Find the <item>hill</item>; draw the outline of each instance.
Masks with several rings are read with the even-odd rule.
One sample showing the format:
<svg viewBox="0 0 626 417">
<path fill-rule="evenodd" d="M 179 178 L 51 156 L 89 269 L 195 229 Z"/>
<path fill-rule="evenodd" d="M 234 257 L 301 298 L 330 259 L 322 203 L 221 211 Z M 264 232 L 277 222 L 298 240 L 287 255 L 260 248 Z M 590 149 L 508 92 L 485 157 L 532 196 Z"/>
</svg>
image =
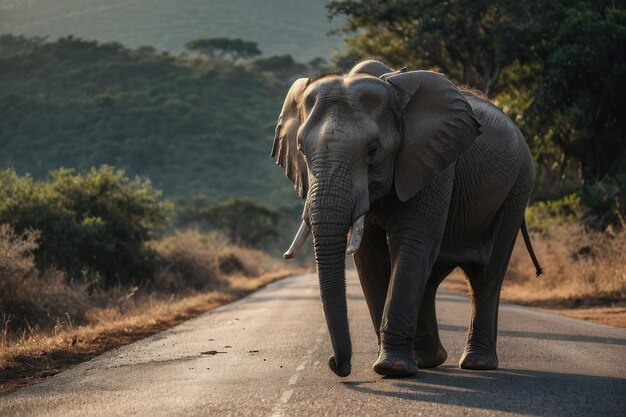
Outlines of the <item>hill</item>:
<svg viewBox="0 0 626 417">
<path fill-rule="evenodd" d="M 0 39 L 0 114 L 4 115 L 0 129 L 0 167 L 14 167 L 19 174 L 30 173 L 37 177 L 45 177 L 49 170 L 64 166 L 84 170 L 105 164 L 124 168 L 129 175 L 147 176 L 168 195 L 182 197 L 204 192 L 217 200 L 243 194 L 264 202 L 298 202 L 291 185 L 269 157 L 275 124 L 285 94 L 295 73 L 305 71 L 306 67 L 283 57 L 271 70 L 259 70 L 259 66 L 269 67 L 267 59 L 243 65 L 160 53 L 151 48 L 127 49 L 118 44 L 102 44 L 67 37 L 52 43 L 5 36 Z"/>
<path fill-rule="evenodd" d="M 80 38 L 119 42 L 128 47 L 151 45 L 158 49 L 178 53 L 183 51 L 185 43 L 196 38 L 224 37 L 249 39 L 258 42 L 262 51 L 269 56 L 274 55 L 290 54 L 302 62 L 318 57 L 329 58 L 333 47 L 339 47 L 341 40 L 337 37 L 327 37 L 326 33 L 334 27 L 340 27 L 344 19 L 339 19 L 331 25 L 327 19 L 325 8 L 326 0 L 275 0 L 269 1 L 247 0 L 187 0 L 183 2 L 168 0 L 109 0 L 104 2 L 97 0 L 0 0 L 0 32 L 31 36 L 48 36 L 52 39 L 72 35 Z"/>
</svg>

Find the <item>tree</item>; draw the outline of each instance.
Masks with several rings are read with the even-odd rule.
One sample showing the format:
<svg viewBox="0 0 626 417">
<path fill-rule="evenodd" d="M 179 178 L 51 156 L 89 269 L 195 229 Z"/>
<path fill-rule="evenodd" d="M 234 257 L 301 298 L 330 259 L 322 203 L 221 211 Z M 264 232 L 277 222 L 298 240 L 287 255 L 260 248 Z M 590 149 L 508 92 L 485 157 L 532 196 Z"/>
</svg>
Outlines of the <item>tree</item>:
<svg viewBox="0 0 626 417">
<path fill-rule="evenodd" d="M 442 2 L 434 0 L 399 0 L 391 2 L 381 2 L 374 0 L 333 0 L 327 6 L 330 17 L 344 15 L 348 17 L 344 32 L 353 35 L 345 40 L 350 48 L 347 54 L 339 57 L 338 63 L 344 66 L 364 57 L 382 59 L 390 65 L 397 67 L 427 68 L 443 72 L 451 79 L 481 90 L 488 95 L 497 95 L 501 74 L 519 59 L 523 59 L 526 53 L 526 38 L 549 12 L 546 2 L 535 0 L 497 0 L 493 1 L 459 0 Z"/>
<path fill-rule="evenodd" d="M 259 247 L 268 239 L 274 238 L 278 236 L 277 227 L 277 223 L 279 219 L 279 213 L 267 207 L 255 203 L 247 198 L 234 198 L 209 207 L 203 212 L 203 216 L 214 229 L 222 231 L 228 235 L 232 242 L 248 246 Z"/>
<path fill-rule="evenodd" d="M 196 51 L 213 59 L 222 59 L 231 61 L 233 64 L 240 60 L 249 59 L 261 55 L 261 52 L 258 48 L 258 43 L 247 41 L 240 39 L 218 38 L 208 38 L 206 39 L 199 39 L 191 41 L 186 44 L 186 48 L 192 51 Z"/>
<path fill-rule="evenodd" d="M 442 71 L 454 81 L 475 87 L 489 95 L 515 119 L 524 133 L 539 164 L 539 180 L 558 181 L 566 186 L 555 187 L 553 182 L 536 185 L 544 196 L 557 199 L 577 190 L 594 220 L 594 227 L 604 228 L 608 224 L 623 225 L 626 193 L 626 99 L 626 11 L 621 3 L 583 0 L 560 0 L 549 2 L 533 0 L 451 0 L 444 2 L 429 0 L 399 0 L 388 2 L 369 0 L 335 0 L 328 4 L 330 16 L 348 16 L 344 31 L 352 35 L 347 39 L 348 51 L 338 58 L 338 64 L 346 66 L 361 58 L 378 58 L 395 67 L 404 66 Z"/>
<path fill-rule="evenodd" d="M 306 65 L 296 62 L 291 55 L 283 55 L 279 56 L 274 56 L 258 59 L 252 62 L 251 65 L 255 71 L 270 72 L 275 74 L 280 77 L 288 78 L 293 75 L 306 73 L 307 69 Z"/>
<path fill-rule="evenodd" d="M 42 271 L 49 267 L 62 270 L 69 279 L 98 282 L 107 286 L 123 283 L 131 283 L 151 278 L 156 266 L 155 255 L 145 244 L 154 228 L 164 225 L 168 208 L 166 204 L 158 200 L 159 192 L 153 189 L 149 181 L 138 178 L 132 180 L 126 177 L 123 171 L 104 166 L 82 175 L 68 169 L 61 169 L 51 172 L 48 180 L 36 181 L 28 176 L 20 177 L 11 169 L 0 171 L 0 223 L 11 224 L 17 233 L 24 233 L 28 230 L 38 230 L 41 234 L 38 248 L 35 252 L 38 268 Z"/>
<path fill-rule="evenodd" d="M 554 144 L 560 149 L 565 160 L 576 159 L 580 164 L 580 175 L 585 183 L 590 183 L 603 179 L 624 157 L 626 128 L 626 9 L 604 7 L 599 3 L 581 1 L 572 6 L 561 5 L 557 16 L 558 22 L 540 56 L 541 70 L 537 72 L 532 93 L 534 100 L 524 114 L 535 133 L 535 140 Z"/>
<path fill-rule="evenodd" d="M 575 172 L 582 183 L 581 201 L 587 209 L 584 218 L 587 224 L 598 229 L 605 229 L 609 224 L 623 229 L 626 213 L 626 12 L 624 8 L 610 7 L 601 2 L 580 1 L 569 4 L 562 1 L 556 17 L 558 22 L 540 53 L 540 67 L 531 91 L 533 102 L 524 112 L 525 130 L 533 132 L 531 145 L 540 161 L 551 162 L 557 159 L 561 172 L 567 164 L 576 166 Z"/>
</svg>

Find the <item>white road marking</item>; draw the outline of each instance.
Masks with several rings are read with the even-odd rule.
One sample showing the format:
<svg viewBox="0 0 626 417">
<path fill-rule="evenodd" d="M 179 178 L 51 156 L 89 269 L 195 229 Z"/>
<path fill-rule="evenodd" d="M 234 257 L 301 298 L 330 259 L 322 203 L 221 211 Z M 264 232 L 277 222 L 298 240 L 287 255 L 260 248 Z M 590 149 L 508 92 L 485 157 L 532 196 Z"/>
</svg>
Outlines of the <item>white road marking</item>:
<svg viewBox="0 0 626 417">
<path fill-rule="evenodd" d="M 281 400 L 280 401 L 284 404 L 286 404 L 289 400 L 291 397 L 293 393 L 293 389 L 291 389 L 283 392 L 281 396 Z"/>
<path fill-rule="evenodd" d="M 293 390 L 291 389 L 282 392 L 279 404 L 276 405 L 272 411 L 273 411 L 271 415 L 273 417 L 280 417 L 284 416 L 285 412 L 285 408 L 284 407 L 290 399 L 293 394 Z"/>
<path fill-rule="evenodd" d="M 291 386 L 296 384 L 298 380 L 299 376 L 298 374 L 294 374 L 290 379 L 288 385 L 290 385 Z"/>
<path fill-rule="evenodd" d="M 273 408 L 271 416 L 274 417 L 282 417 L 285 415 L 286 405 L 294 393 L 294 389 L 286 389 L 281 394 L 281 396 L 277 404 Z M 312 355 L 318 348 L 323 339 L 317 337 L 315 346 L 311 349 L 309 349 L 303 357 L 304 361 L 298 365 L 295 372 L 299 372 L 303 370 L 308 362 L 312 360 Z M 299 379 L 299 374 L 297 373 L 289 377 L 288 386 L 294 386 Z M 320 361 L 315 361 L 314 366 L 315 367 L 319 366 Z M 319 333 L 323 332 L 325 328 L 320 328 Z"/>
</svg>

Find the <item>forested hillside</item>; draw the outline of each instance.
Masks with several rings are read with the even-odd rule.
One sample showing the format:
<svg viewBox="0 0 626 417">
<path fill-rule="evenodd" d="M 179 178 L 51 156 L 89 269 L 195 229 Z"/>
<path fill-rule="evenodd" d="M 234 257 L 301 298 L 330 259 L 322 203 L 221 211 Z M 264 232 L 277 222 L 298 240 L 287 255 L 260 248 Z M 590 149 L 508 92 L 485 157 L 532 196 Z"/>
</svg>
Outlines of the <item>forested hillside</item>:
<svg viewBox="0 0 626 417">
<path fill-rule="evenodd" d="M 239 65 L 225 59 L 210 59 L 198 56 L 175 56 L 157 52 L 151 48 L 127 49 L 116 43 L 101 44 L 69 37 L 52 42 L 3 35 L 0 39 L 0 146 L 0 167 L 12 167 L 20 174 L 29 173 L 37 177 L 45 177 L 50 170 L 65 166 L 85 171 L 93 166 L 108 164 L 125 169 L 127 174 L 146 176 L 169 196 L 188 196 L 202 192 L 218 200 L 242 194 L 263 201 L 284 203 L 286 199 L 296 199 L 290 184 L 269 157 L 275 124 L 284 96 L 294 76 L 314 70 L 285 57 L 266 58 Z"/>
<path fill-rule="evenodd" d="M 252 39 L 256 41 L 266 55 L 290 54 L 298 59 L 307 61 L 318 56 L 328 58 L 333 48 L 341 46 L 341 38 L 326 36 L 332 27 L 339 27 L 343 20 L 336 21 L 332 26 L 327 19 L 324 7 L 328 0 L 187 0 L 183 1 L 163 0 L 79 0 L 0 0 L 0 33 L 9 33 L 28 36 L 49 36 L 50 40 L 69 35 L 103 41 L 117 41 L 128 47 L 151 45 L 158 49 L 177 53 L 183 52 L 185 43 L 192 39 L 204 37 L 226 37 Z"/>
</svg>

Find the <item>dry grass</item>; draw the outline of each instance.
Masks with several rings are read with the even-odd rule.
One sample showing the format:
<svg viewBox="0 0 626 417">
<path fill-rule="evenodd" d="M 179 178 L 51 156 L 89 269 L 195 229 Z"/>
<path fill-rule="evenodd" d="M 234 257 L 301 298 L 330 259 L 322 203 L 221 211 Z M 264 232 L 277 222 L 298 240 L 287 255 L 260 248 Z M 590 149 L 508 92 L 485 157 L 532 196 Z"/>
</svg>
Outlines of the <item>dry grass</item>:
<svg viewBox="0 0 626 417">
<path fill-rule="evenodd" d="M 9 226 L 0 226 L 0 307 L 3 319 L 0 339 L 0 392 L 10 391 L 45 378 L 114 347 L 126 344 L 166 329 L 215 307 L 235 300 L 268 283 L 300 271 L 279 269 L 281 264 L 259 251 L 231 246 L 221 235 L 202 235 L 196 232 L 182 232 L 151 244 L 162 260 L 162 267 L 153 281 L 140 287 L 93 288 L 89 291 L 85 285 L 68 283 L 59 272 L 39 273 L 34 266 L 32 252 L 37 246 L 35 232 L 17 236 Z M 228 274 L 220 269 L 220 259 L 225 254 L 239 266 Z"/>
<path fill-rule="evenodd" d="M 540 278 L 535 277 L 533 265 L 521 237 L 517 241 L 502 290 L 502 299 L 511 302 L 545 309 L 568 316 L 585 319 L 620 327 L 626 327 L 626 263 L 623 258 L 626 253 L 626 233 L 612 233 L 588 232 L 576 224 L 571 224 L 552 228 L 550 232 L 533 234 L 531 238 L 537 256 L 544 270 L 544 274 Z M 444 283 L 444 287 L 456 291 L 467 292 L 467 285 L 461 271 L 456 271 Z"/>
<path fill-rule="evenodd" d="M 532 237 L 533 245 L 545 272 L 540 278 L 534 278 L 533 267 L 523 243 L 519 241 L 514 251 L 503 290 L 504 298 L 513 302 L 541 306 L 583 307 L 587 306 L 610 305 L 623 302 L 626 295 L 626 263 L 623 258 L 626 253 L 626 233 L 616 234 L 584 231 L 582 227 L 575 225 L 557 228 L 548 234 L 537 234 Z"/>
<path fill-rule="evenodd" d="M 226 303 L 231 302 L 269 283 L 301 271 L 295 270 L 282 270 L 253 278 L 237 276 L 230 276 L 225 279 L 231 285 L 226 289 L 192 294 L 178 298 L 152 294 L 137 298 L 133 307 L 123 312 L 117 308 L 92 309 L 87 315 L 90 323 L 77 326 L 66 325 L 53 331 L 35 331 L 9 344 L 5 343 L 0 349 L 0 393 L 9 392 L 60 372 L 75 364 L 87 360 L 112 348 L 133 342 L 172 327 L 182 322 Z"/>
</svg>

